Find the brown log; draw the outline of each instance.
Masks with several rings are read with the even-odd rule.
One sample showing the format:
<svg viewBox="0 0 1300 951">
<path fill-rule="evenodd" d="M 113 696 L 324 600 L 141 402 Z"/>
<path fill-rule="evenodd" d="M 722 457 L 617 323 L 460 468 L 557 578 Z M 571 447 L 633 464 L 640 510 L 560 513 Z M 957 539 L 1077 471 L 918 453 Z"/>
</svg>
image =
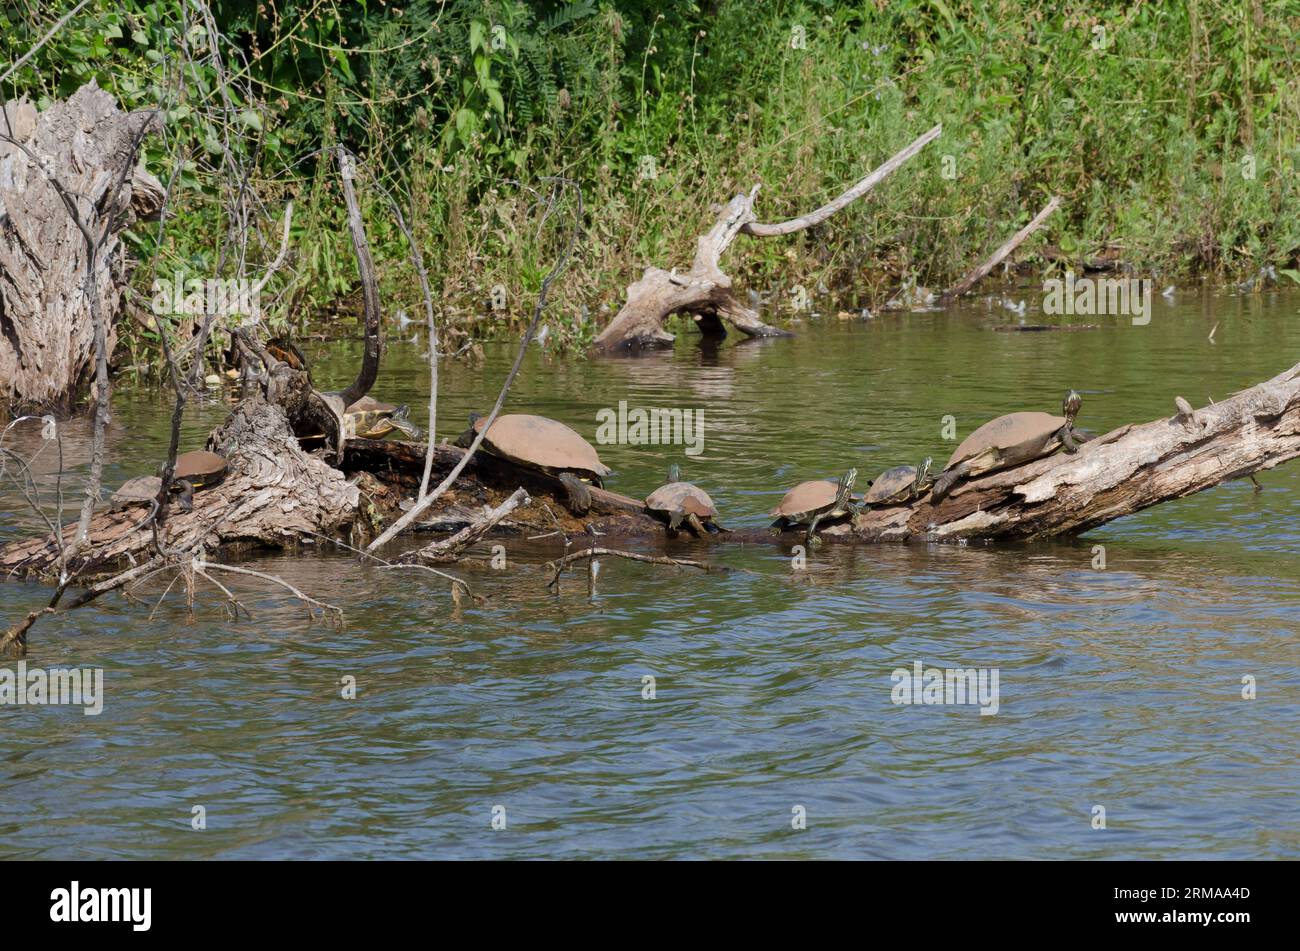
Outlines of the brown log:
<svg viewBox="0 0 1300 951">
<path fill-rule="evenodd" d="M 124 310 L 122 298 L 131 271 L 119 235 L 140 216 L 151 216 L 161 207 L 159 182 L 137 165 L 137 146 L 143 133 L 160 125 L 157 113 L 122 113 L 111 96 L 90 82 L 65 101 L 55 103 L 40 114 L 26 101 L 7 102 L 0 117 L 0 410 L 67 412 L 93 376 L 94 334 L 87 271 L 87 241 L 48 178 L 51 173 L 74 201 L 83 225 L 91 235 L 104 235 L 95 255 L 94 293 L 107 323 L 109 352 L 114 344 L 113 325 Z"/>
</svg>

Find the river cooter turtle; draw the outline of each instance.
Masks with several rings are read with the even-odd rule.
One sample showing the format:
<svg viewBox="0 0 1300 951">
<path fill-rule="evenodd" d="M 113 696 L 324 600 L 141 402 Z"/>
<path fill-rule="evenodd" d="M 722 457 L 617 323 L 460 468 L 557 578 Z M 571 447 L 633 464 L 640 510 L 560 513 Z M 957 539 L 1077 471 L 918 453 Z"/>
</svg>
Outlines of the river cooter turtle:
<svg viewBox="0 0 1300 951">
<path fill-rule="evenodd" d="M 900 466 L 889 469 L 879 475 L 871 484 L 863 499 L 864 505 L 880 507 L 913 502 L 932 485 L 934 480 L 931 474 L 932 459 L 927 456 L 919 467 L 909 466 Z"/>
<path fill-rule="evenodd" d="M 725 530 L 714 521 L 718 514 L 713 502 L 707 493 L 692 483 L 680 481 L 680 471 L 676 463 L 670 467 L 667 483 L 654 491 L 645 500 L 646 508 L 654 514 L 668 519 L 670 532 L 676 534 L 684 521 L 697 537 L 702 537 L 706 532 L 715 533 Z"/>
<path fill-rule="evenodd" d="M 801 483 L 787 492 L 780 503 L 768 513 L 777 519 L 772 526 L 773 532 L 778 533 L 794 526 L 807 524 L 806 541 L 810 546 L 820 544 L 820 539 L 814 531 L 821 520 L 857 513 L 858 507 L 853 500 L 852 491 L 857 475 L 857 468 L 852 468 L 839 480 L 814 480 Z"/>
<path fill-rule="evenodd" d="M 954 452 L 944 470 L 936 479 L 931 491 L 931 501 L 936 503 L 942 500 L 960 480 L 971 478 L 988 472 L 1014 467 L 1049 455 L 1062 447 L 1069 453 L 1077 451 L 1078 445 L 1089 438 L 1074 429 L 1074 422 L 1081 406 L 1081 396 L 1071 389 L 1062 402 L 1063 418 L 1042 412 L 1018 412 L 999 417 L 982 425 L 967 437 Z"/>
<path fill-rule="evenodd" d="M 523 414 L 509 414 L 497 417 L 481 443 L 490 454 L 522 467 L 556 478 L 567 489 L 569 509 L 577 516 L 585 515 L 591 508 L 591 497 L 586 482 L 600 486 L 602 477 L 612 471 L 600 461 L 595 449 L 578 433 L 563 423 L 542 416 Z M 488 421 L 479 414 L 470 414 L 470 428 L 457 439 L 456 444 L 467 449 Z"/>
</svg>

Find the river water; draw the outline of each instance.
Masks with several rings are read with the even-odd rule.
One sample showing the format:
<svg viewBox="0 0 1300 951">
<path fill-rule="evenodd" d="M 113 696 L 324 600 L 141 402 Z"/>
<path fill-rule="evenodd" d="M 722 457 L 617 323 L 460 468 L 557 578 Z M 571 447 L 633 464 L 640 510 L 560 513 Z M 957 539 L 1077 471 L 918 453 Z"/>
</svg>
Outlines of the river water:
<svg viewBox="0 0 1300 951">
<path fill-rule="evenodd" d="M 1127 858 L 1300 857 L 1300 558 L 1300 464 L 1239 481 L 1123 519 L 1076 539 L 1027 546 L 825 545 L 798 571 L 786 545 L 644 544 L 748 570 L 718 575 L 606 559 L 593 601 L 579 572 L 552 595 L 542 563 L 563 551 L 557 539 L 507 543 L 508 568 L 455 567 L 488 600 L 456 606 L 437 579 L 360 566 L 344 552 L 260 557 L 247 562 L 345 610 L 343 629 L 308 620 L 304 609 L 270 585 L 227 576 L 254 617 L 231 621 L 215 591 L 200 587 L 192 618 L 180 586 L 147 585 L 136 604 L 115 595 L 33 629 L 29 666 L 103 668 L 105 705 L 98 717 L 60 706 L 0 707 L 0 856 L 84 858 L 631 857 Z M 601 445 L 614 490 L 644 496 L 674 460 L 715 497 L 726 525 L 758 527 L 787 486 L 857 465 L 864 479 L 889 466 L 948 456 L 943 417 L 953 416 L 959 439 L 990 417 L 1020 408 L 1054 411 L 1070 386 L 1085 396 L 1079 425 L 1096 433 L 1172 413 L 1175 393 L 1199 406 L 1274 375 L 1300 359 L 1300 294 L 1186 290 L 1154 304 L 1149 326 L 1105 316 L 1070 332 L 1009 332 L 1044 320 L 1032 300 L 1023 319 L 990 299 L 936 312 L 807 320 L 795 338 L 704 347 L 688 330 L 668 355 L 591 362 L 532 353 L 508 409 L 557 416 L 594 439 L 598 410 L 619 406 L 704 410 L 703 452 L 687 456 L 682 446 Z M 168 439 L 165 395 L 123 384 L 116 399 L 109 486 L 158 465 Z M 997 706 L 894 704 L 892 673 L 924 668 L 981 668 L 998 673 Z M 488 409 L 514 350 L 502 344 L 480 366 L 444 365 L 438 436 L 455 436 L 469 411 Z M 376 396 L 411 402 L 417 423 L 428 417 L 421 341 L 391 344 Z M 0 488 L 0 542 L 35 532 L 40 524 L 10 485 Z M 342 384 L 356 363 L 356 345 L 316 346 L 318 384 Z M 45 588 L 0 584 L 0 617 L 8 622 L 49 595 Z M 227 410 L 217 401 L 187 418 L 186 444 L 197 445 Z M 67 424 L 64 448 L 74 480 L 86 465 L 85 425 Z M 27 453 L 40 440 L 37 426 L 11 431 L 6 444 Z M 48 448 L 35 465 L 48 494 L 57 468 Z"/>
</svg>

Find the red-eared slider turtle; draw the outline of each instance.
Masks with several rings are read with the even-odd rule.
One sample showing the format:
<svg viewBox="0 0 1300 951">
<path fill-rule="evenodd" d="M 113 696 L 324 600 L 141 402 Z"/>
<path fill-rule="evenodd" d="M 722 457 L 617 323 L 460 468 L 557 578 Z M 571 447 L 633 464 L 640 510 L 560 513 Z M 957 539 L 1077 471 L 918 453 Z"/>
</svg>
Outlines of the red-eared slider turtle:
<svg viewBox="0 0 1300 951">
<path fill-rule="evenodd" d="M 380 439 L 395 431 L 400 432 L 411 440 L 421 439 L 422 431 L 409 421 L 409 408 L 405 405 L 397 406 L 379 401 L 369 396 L 364 396 L 348 407 L 343 416 L 348 438 Z"/>
<path fill-rule="evenodd" d="M 668 474 L 668 482 L 654 491 L 645 500 L 646 508 L 654 514 L 668 519 L 670 532 L 676 534 L 684 520 L 698 538 L 707 532 L 714 533 L 725 530 L 714 521 L 718 513 L 711 498 L 703 490 L 691 483 L 680 481 L 680 470 L 678 464 L 672 464 Z"/>
<path fill-rule="evenodd" d="M 886 506 L 911 502 L 927 490 L 934 481 L 931 473 L 932 459 L 927 456 L 919 467 L 907 466 L 898 466 L 885 471 L 872 482 L 864 497 L 864 504 L 870 506 Z"/>
<path fill-rule="evenodd" d="M 801 483 L 788 491 L 781 501 L 769 514 L 778 518 L 772 527 L 775 533 L 797 525 L 807 524 L 806 542 L 810 545 L 820 544 L 820 539 L 815 533 L 816 526 L 823 519 L 834 518 L 857 513 L 858 507 L 853 503 L 852 490 L 858 471 L 853 467 L 839 480 L 814 480 Z"/>
<path fill-rule="evenodd" d="M 194 491 L 216 484 L 224 477 L 227 466 L 226 460 L 218 454 L 202 450 L 177 455 L 171 490 L 177 493 L 181 510 L 187 512 L 192 511 L 192 499 Z M 162 482 L 159 476 L 143 476 L 128 480 L 111 496 L 111 509 L 117 510 L 136 505 L 149 504 L 157 498 Z"/>
<path fill-rule="evenodd" d="M 937 478 L 931 491 L 931 501 L 937 503 L 947 495 L 958 481 L 993 471 L 1013 467 L 1048 455 L 1062 447 L 1071 454 L 1088 438 L 1074 429 L 1074 422 L 1081 406 L 1081 396 L 1071 389 L 1062 402 L 1063 418 L 1040 412 L 1018 412 L 1002 416 L 984 424 L 968 436 L 951 456 L 945 469 Z"/>
<path fill-rule="evenodd" d="M 583 480 L 601 486 L 601 477 L 612 471 L 600 461 L 594 448 L 575 431 L 563 423 L 541 416 L 522 414 L 509 414 L 498 417 L 486 434 L 482 444 L 490 453 L 524 468 L 534 470 L 558 479 L 567 491 L 570 509 L 576 515 L 584 515 L 590 508 L 592 498 Z M 486 417 L 471 413 L 469 429 L 458 438 L 457 445 L 467 449 L 486 422 Z"/>
</svg>

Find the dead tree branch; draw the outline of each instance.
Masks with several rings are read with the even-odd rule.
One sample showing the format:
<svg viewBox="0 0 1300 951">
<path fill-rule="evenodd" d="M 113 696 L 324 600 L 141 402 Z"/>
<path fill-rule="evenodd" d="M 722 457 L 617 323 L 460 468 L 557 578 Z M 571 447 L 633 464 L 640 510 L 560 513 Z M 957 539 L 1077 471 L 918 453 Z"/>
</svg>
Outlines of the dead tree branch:
<svg viewBox="0 0 1300 951">
<path fill-rule="evenodd" d="M 1027 225 L 1000 246 L 989 259 L 971 271 L 949 290 L 942 295 L 939 301 L 950 301 L 965 294 L 1011 254 L 1021 244 L 1044 224 L 1047 219 L 1061 204 L 1060 196 L 1054 196 Z"/>
</svg>

